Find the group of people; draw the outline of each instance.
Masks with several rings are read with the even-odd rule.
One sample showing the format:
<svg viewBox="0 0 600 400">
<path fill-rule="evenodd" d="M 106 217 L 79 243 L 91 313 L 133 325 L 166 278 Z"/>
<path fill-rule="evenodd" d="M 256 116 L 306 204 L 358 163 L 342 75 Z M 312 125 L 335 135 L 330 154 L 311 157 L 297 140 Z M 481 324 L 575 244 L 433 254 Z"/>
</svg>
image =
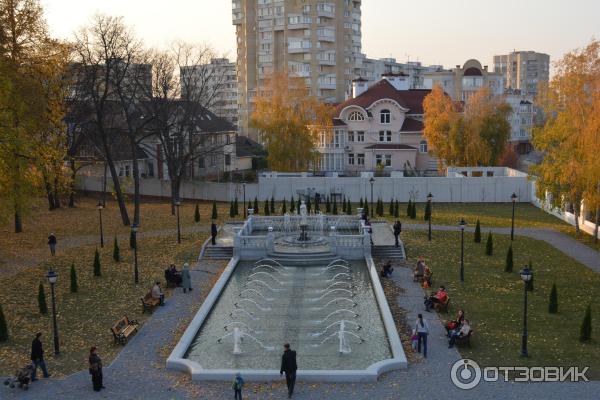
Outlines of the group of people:
<svg viewBox="0 0 600 400">
<path fill-rule="evenodd" d="M 188 263 L 184 263 L 182 271 L 178 271 L 175 265 L 171 264 L 165 271 L 165 279 L 169 282 L 173 284 L 177 287 L 182 287 L 183 293 L 187 293 L 188 291 L 192 291 L 191 282 L 191 277 Z"/>
<path fill-rule="evenodd" d="M 465 312 L 462 309 L 458 310 L 456 319 L 449 321 L 445 324 L 445 328 L 449 339 L 449 348 L 453 347 L 457 339 L 463 338 L 468 336 L 471 331 L 471 327 L 469 321 L 465 317 Z"/>
<path fill-rule="evenodd" d="M 420 256 L 413 270 L 414 276 L 414 280 L 423 283 L 424 288 L 429 288 L 431 285 L 432 272 L 428 265 L 425 262 L 424 257 Z"/>
</svg>

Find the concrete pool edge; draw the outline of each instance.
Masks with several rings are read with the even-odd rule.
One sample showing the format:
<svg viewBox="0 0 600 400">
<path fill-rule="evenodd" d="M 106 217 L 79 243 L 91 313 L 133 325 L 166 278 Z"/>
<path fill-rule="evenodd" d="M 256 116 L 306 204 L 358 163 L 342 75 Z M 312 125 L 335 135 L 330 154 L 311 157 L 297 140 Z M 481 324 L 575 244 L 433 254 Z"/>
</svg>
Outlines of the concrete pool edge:
<svg viewBox="0 0 600 400">
<path fill-rule="evenodd" d="M 281 379 L 278 370 L 246 370 L 216 369 L 206 370 L 197 362 L 184 358 L 186 353 L 221 294 L 240 261 L 238 256 L 234 256 L 230 261 L 197 313 L 166 361 L 167 369 L 189 373 L 194 381 L 223 381 L 232 380 L 237 372 L 241 373 L 246 381 L 263 382 L 273 381 Z M 373 259 L 369 256 L 366 261 L 372 286 L 392 353 L 393 358 L 379 361 L 362 370 L 298 370 L 297 379 L 307 382 L 328 382 L 332 383 L 355 382 L 375 382 L 381 374 L 394 370 L 407 368 L 407 360 L 386 298 Z"/>
</svg>

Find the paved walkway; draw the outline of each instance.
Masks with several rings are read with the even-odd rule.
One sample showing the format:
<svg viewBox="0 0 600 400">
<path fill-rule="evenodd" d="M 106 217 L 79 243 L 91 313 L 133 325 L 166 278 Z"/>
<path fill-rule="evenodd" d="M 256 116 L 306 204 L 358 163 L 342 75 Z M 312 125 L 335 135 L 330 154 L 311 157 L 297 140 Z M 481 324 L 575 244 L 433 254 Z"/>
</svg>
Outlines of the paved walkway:
<svg viewBox="0 0 600 400">
<path fill-rule="evenodd" d="M 515 235 L 524 236 L 543 241 L 549 244 L 582 264 L 599 273 L 600 273 L 600 253 L 597 251 L 579 242 L 568 235 L 549 229 L 525 228 L 515 229 Z M 459 231 L 460 227 L 441 225 L 433 225 L 431 230 L 442 231 Z M 404 224 L 402 229 L 411 230 L 427 230 L 428 226 L 424 224 Z M 501 234 L 510 235 L 510 228 L 486 228 L 481 231 L 484 233 L 491 230 L 495 234 Z M 467 227 L 465 231 L 474 232 L 474 228 Z"/>
<path fill-rule="evenodd" d="M 372 222 L 371 231 L 372 229 L 372 240 L 374 246 L 395 246 L 395 239 L 391 227 L 388 223 L 384 222 Z"/>
</svg>

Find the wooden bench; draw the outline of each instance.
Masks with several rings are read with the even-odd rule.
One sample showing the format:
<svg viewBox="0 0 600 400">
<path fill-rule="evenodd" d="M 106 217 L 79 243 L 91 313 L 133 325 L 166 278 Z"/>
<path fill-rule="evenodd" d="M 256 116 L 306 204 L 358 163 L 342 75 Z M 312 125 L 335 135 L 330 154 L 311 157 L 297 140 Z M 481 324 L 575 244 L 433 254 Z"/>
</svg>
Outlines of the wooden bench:
<svg viewBox="0 0 600 400">
<path fill-rule="evenodd" d="M 125 344 L 130 336 L 137 331 L 137 327 L 138 325 L 137 321 L 131 320 L 125 315 L 110 328 L 114 338 L 115 343 Z"/>
<path fill-rule="evenodd" d="M 460 336 L 454 338 L 454 344 L 457 345 L 461 345 L 466 344 L 470 349 L 471 345 L 470 340 L 473 333 L 473 330 L 471 329 L 468 334 L 468 335 L 460 337 Z"/>
<path fill-rule="evenodd" d="M 451 298 L 447 297 L 447 301 L 443 303 L 434 303 L 433 306 L 434 310 L 441 312 L 448 313 L 449 303 L 450 303 L 450 299 Z"/>
<path fill-rule="evenodd" d="M 160 303 L 160 299 L 153 298 L 150 290 L 145 296 L 140 298 L 142 303 L 143 309 L 143 313 L 147 311 L 151 313 L 155 307 L 157 307 Z"/>
</svg>

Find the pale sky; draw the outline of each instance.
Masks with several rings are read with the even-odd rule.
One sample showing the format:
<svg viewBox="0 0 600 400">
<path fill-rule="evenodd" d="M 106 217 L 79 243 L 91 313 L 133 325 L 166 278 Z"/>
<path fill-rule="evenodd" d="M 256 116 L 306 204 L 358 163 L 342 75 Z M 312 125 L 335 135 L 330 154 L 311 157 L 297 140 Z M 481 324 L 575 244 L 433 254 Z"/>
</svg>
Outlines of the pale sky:
<svg viewBox="0 0 600 400">
<path fill-rule="evenodd" d="M 584 46 L 594 37 L 600 38 L 600 0 L 435 0 L 419 1 L 397 0 L 363 0 L 363 50 L 370 58 L 395 57 L 398 61 L 417 60 L 427 64 L 441 64 L 448 68 L 464 63 L 469 58 L 479 59 L 483 64 L 492 66 L 493 55 L 507 53 L 512 50 L 533 50 L 549 54 L 554 61 L 567 51 Z M 137 34 L 150 46 L 164 47 L 174 40 L 211 44 L 219 53 L 235 58 L 235 29 L 231 22 L 231 0 L 41 0 L 52 32 L 59 37 L 68 38 L 96 12 L 124 17 L 127 24 L 133 26 Z"/>
</svg>

